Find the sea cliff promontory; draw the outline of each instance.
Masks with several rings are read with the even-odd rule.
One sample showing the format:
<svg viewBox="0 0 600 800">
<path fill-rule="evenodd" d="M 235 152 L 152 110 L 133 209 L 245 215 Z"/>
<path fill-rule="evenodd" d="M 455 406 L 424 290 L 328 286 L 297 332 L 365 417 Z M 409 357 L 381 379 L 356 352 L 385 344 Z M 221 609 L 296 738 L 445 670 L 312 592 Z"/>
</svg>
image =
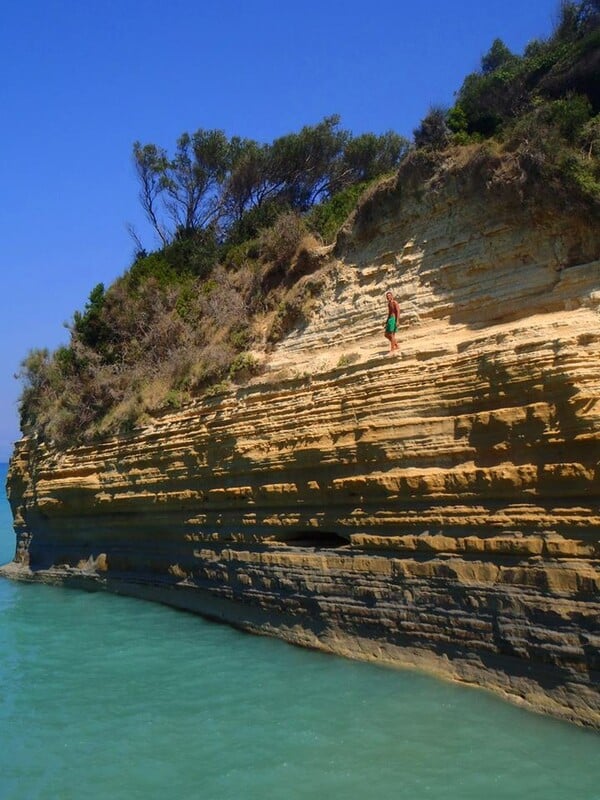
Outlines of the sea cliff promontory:
<svg viewBox="0 0 600 800">
<path fill-rule="evenodd" d="M 492 690 L 524 706 L 600 728 L 600 228 L 594 212 L 568 194 L 552 191 L 525 170 L 520 159 L 473 146 L 443 158 L 417 157 L 366 195 L 331 247 L 297 256 L 298 287 L 310 298 L 310 309 L 263 359 L 263 372 L 244 383 L 227 386 L 123 434 L 61 450 L 30 435 L 16 444 L 7 483 L 17 536 L 16 560 L 2 569 L 4 576 L 112 591 L 167 603 L 297 644 L 394 665 L 415 667 Z M 402 310 L 398 355 L 390 355 L 383 333 L 387 289 L 393 290 Z"/>
</svg>

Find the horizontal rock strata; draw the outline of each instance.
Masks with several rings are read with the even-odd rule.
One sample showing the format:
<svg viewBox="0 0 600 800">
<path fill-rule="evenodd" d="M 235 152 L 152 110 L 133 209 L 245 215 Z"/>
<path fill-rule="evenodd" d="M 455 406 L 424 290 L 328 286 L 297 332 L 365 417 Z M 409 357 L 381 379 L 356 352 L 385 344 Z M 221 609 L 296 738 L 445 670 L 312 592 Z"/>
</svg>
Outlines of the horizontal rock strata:
<svg viewBox="0 0 600 800">
<path fill-rule="evenodd" d="M 60 453 L 26 438 L 16 445 L 9 475 L 9 490 L 17 534 L 17 555 L 3 574 L 123 592 L 193 610 L 256 632 L 278 635 L 292 642 L 357 657 L 420 668 L 496 690 L 514 701 L 583 724 L 600 727 L 600 268 L 597 226 L 584 212 L 500 179 L 505 165 L 493 161 L 483 166 L 444 167 L 415 181 L 408 173 L 378 191 L 360 210 L 343 234 L 321 281 L 310 322 L 292 331 L 270 356 L 264 374 L 250 383 L 205 399 L 125 436 Z M 389 356 L 383 334 L 386 288 L 394 290 L 403 311 L 399 356 Z"/>
</svg>

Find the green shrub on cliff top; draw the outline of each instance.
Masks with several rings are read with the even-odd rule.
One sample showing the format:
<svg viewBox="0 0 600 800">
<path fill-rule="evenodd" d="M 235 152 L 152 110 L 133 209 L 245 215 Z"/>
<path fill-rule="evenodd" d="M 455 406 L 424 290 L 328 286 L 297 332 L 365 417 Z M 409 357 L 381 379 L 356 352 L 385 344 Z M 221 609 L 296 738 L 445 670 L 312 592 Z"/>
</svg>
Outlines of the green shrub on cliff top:
<svg viewBox="0 0 600 800">
<path fill-rule="evenodd" d="M 356 206 L 359 198 L 371 182 L 366 181 L 348 187 L 335 195 L 329 200 L 314 207 L 307 216 L 307 223 L 309 228 L 319 235 L 326 244 L 333 242 L 339 229 Z"/>
<path fill-rule="evenodd" d="M 522 57 L 512 53 L 501 40 L 496 39 L 487 53 L 482 57 L 480 70 L 466 76 L 457 94 L 457 101 L 444 120 L 455 135 L 454 142 L 466 142 L 469 137 L 484 137 L 501 136 L 537 102 L 556 101 L 574 95 L 585 98 L 594 114 L 600 112 L 600 85 L 598 81 L 600 34 L 600 7 L 597 0 L 585 0 L 578 3 L 565 1 L 561 5 L 558 19 L 553 34 L 545 41 L 535 40 L 526 47 Z M 428 117 L 416 131 L 415 140 L 417 146 L 431 146 L 432 136 L 420 136 Z M 576 132 L 573 126 L 566 133 L 563 125 L 563 134 L 571 140 Z M 569 117 L 576 127 L 571 107 Z"/>
</svg>

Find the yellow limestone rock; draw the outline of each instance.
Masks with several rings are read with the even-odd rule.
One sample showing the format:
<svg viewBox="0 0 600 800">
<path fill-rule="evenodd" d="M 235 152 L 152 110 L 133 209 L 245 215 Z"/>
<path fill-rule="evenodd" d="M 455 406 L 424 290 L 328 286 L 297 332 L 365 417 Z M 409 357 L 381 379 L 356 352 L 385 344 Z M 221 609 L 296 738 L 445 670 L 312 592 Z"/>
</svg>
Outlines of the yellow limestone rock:
<svg viewBox="0 0 600 800">
<path fill-rule="evenodd" d="M 256 631 L 351 656 L 414 666 L 490 688 L 520 703 L 584 724 L 600 726 L 599 581 L 600 475 L 600 224 L 574 204 L 561 206 L 541 188 L 504 180 L 514 165 L 482 155 L 476 165 L 444 163 L 435 168 L 407 167 L 370 195 L 337 238 L 310 321 L 291 332 L 270 354 L 265 374 L 221 397 L 200 400 L 126 436 L 59 453 L 26 438 L 16 445 L 7 482 L 17 535 L 16 561 L 3 569 L 11 577 L 98 586 L 179 606 Z M 386 289 L 393 289 L 402 309 L 399 354 L 390 357 L 382 334 Z"/>
</svg>

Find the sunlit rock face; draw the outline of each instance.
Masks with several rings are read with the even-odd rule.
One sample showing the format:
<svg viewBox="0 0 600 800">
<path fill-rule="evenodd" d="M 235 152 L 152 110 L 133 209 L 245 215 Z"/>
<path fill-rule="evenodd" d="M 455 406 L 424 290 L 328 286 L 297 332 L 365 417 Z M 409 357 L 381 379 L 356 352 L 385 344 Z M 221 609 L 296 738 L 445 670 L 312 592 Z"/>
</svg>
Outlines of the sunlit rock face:
<svg viewBox="0 0 600 800">
<path fill-rule="evenodd" d="M 600 726 L 599 588 L 600 474 L 600 226 L 591 212 L 530 184 L 514 163 L 481 156 L 469 162 L 407 167 L 365 201 L 341 233 L 328 265 L 302 281 L 319 283 L 309 322 L 295 328 L 269 355 L 265 372 L 250 383 L 197 402 L 128 435 L 60 453 L 24 438 L 15 448 L 8 481 L 17 534 L 16 562 L 3 569 L 10 576 L 113 590 L 176 605 L 259 632 L 354 657 L 417 667 L 492 689 L 531 707 L 587 725 Z M 383 332 L 388 288 L 394 292 L 403 312 L 398 355 L 389 355 Z"/>
</svg>

